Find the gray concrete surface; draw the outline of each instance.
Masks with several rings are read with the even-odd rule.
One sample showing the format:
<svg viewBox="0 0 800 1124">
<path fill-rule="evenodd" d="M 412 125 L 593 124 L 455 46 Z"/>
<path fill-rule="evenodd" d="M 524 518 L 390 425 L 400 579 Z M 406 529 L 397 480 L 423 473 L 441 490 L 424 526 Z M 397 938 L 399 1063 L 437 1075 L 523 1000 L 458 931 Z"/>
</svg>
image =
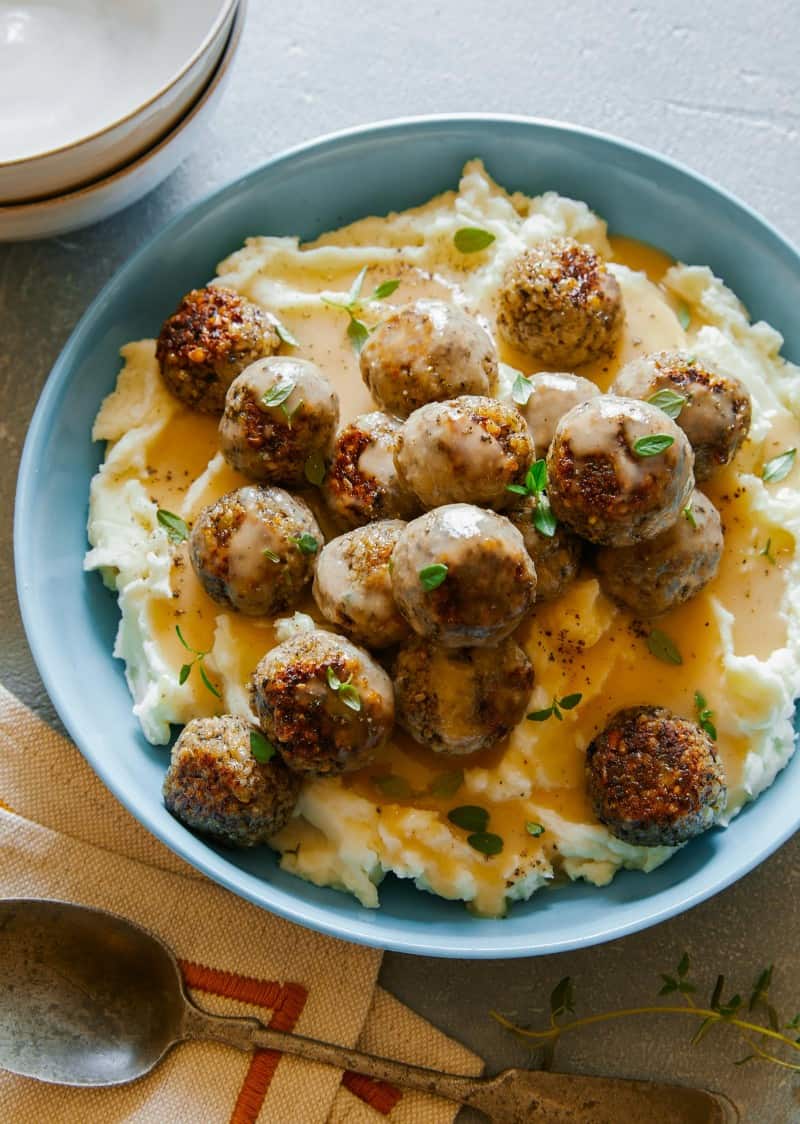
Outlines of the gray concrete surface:
<svg viewBox="0 0 800 1124">
<path fill-rule="evenodd" d="M 186 203 L 247 170 L 278 150 L 330 130 L 391 116 L 444 111 L 503 111 L 558 118 L 614 132 L 680 159 L 746 199 L 796 242 L 800 241 L 800 83 L 797 61 L 800 21 L 795 0 L 607 3 L 529 0 L 407 0 L 399 5 L 291 0 L 251 0 L 248 26 L 236 69 L 205 144 L 159 190 L 127 212 L 92 229 L 38 244 L 0 246 L 0 560 L 4 593 L 0 607 L 0 680 L 55 723 L 24 639 L 13 592 L 11 524 L 16 467 L 28 421 L 51 364 L 89 300 L 139 243 Z M 527 1022 L 543 1013 L 551 987 L 563 975 L 575 976 L 581 1013 L 649 1001 L 658 986 L 657 972 L 669 969 L 688 948 L 706 987 L 722 971 L 736 987 L 747 989 L 760 965 L 775 962 L 775 992 L 790 1017 L 800 1006 L 797 942 L 800 929 L 800 842 L 796 839 L 738 885 L 690 913 L 651 931 L 594 950 L 538 959 L 477 964 L 386 956 L 382 982 L 403 1000 L 484 1055 L 493 1069 L 528 1057 L 488 1016 L 494 1006 Z M 800 1119 L 800 1076 L 756 1061 L 738 1069 L 732 1063 L 748 1052 L 725 1027 L 691 1048 L 689 1021 L 664 1017 L 604 1024 L 565 1040 L 557 1061 L 565 1068 L 693 1082 L 729 1090 L 753 1124 L 789 1124 Z"/>
</svg>

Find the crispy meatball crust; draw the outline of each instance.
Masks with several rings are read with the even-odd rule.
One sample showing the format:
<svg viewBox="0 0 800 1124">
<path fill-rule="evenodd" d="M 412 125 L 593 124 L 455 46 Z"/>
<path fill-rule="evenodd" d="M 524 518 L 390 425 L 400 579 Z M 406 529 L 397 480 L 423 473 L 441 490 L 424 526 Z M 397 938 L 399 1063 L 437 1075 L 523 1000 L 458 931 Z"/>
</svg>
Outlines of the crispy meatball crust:
<svg viewBox="0 0 800 1124">
<path fill-rule="evenodd" d="M 533 495 L 522 498 L 504 513 L 521 534 L 527 551 L 534 563 L 537 577 L 536 601 L 551 601 L 560 596 L 579 571 L 582 553 L 582 541 L 563 524 L 558 524 L 552 537 L 538 531 L 533 521 L 538 501 Z"/>
<path fill-rule="evenodd" d="M 397 644 L 409 634 L 409 627 L 396 605 L 392 590 L 390 563 L 395 545 L 406 524 L 399 520 L 383 520 L 357 528 L 329 542 L 320 553 L 314 581 L 313 594 L 320 611 L 326 619 L 346 632 L 352 639 L 368 648 L 378 649 Z"/>
<path fill-rule="evenodd" d="M 170 765 L 163 784 L 163 797 L 167 809 L 189 828 L 230 846 L 249 847 L 263 843 L 284 827 L 291 817 L 299 794 L 301 780 L 289 771 L 277 754 L 264 764 L 252 757 L 250 738 L 252 728 L 244 719 L 231 715 L 224 716 L 194 719 L 186 725 L 172 749 Z"/>
<path fill-rule="evenodd" d="M 256 360 L 277 353 L 281 342 L 272 319 L 261 308 L 230 289 L 211 286 L 189 292 L 182 300 L 175 312 L 163 324 L 157 342 L 156 355 L 164 381 L 172 393 L 190 407 L 206 413 L 219 414 L 223 411 L 226 391 L 231 382 L 243 369 Z"/>
<path fill-rule="evenodd" d="M 723 769 L 711 738 L 694 723 L 680 718 L 662 707 L 638 706 L 617 712 L 600 735 L 589 745 L 587 753 L 587 783 L 595 814 L 617 838 L 637 846 L 677 846 L 710 828 L 724 809 L 727 795 Z"/>
<path fill-rule="evenodd" d="M 189 543 L 190 560 L 197 576 L 206 591 L 214 601 L 250 616 L 273 615 L 294 606 L 314 573 L 315 553 L 301 550 L 298 541 L 304 534 L 311 535 L 320 547 L 324 540 L 317 522 L 305 502 L 280 489 L 249 485 L 226 494 L 203 510 L 193 526 Z"/>
<path fill-rule="evenodd" d="M 375 751 L 390 735 L 394 722 L 394 699 L 391 681 L 385 671 L 364 651 L 345 638 L 321 629 L 298 634 L 268 652 L 258 664 L 251 681 L 251 699 L 262 728 L 290 768 L 301 774 L 334 774 L 352 771 L 370 762 Z M 347 696 L 329 686 L 329 669 L 342 684 L 349 682 L 356 693 L 359 709 L 347 705 Z"/>
<path fill-rule="evenodd" d="M 285 356 L 278 356 L 253 363 L 233 381 L 228 390 L 219 429 L 221 451 L 229 465 L 253 479 L 266 483 L 302 486 L 307 483 L 306 465 L 310 458 L 321 461 L 327 458 L 339 417 L 338 395 L 318 367 L 309 361 Z M 264 402 L 270 394 L 278 400 L 273 406 Z"/>
<path fill-rule="evenodd" d="M 631 361 L 619 372 L 612 389 L 613 393 L 646 400 L 661 390 L 670 390 L 688 399 L 675 420 L 687 435 L 694 451 L 696 480 L 702 481 L 730 462 L 749 433 L 751 421 L 751 402 L 749 394 L 741 382 L 732 376 L 723 374 L 685 353 L 677 351 L 662 351 Z"/>
<path fill-rule="evenodd" d="M 559 421 L 547 455 L 548 491 L 555 516 L 587 540 L 604 545 L 625 546 L 653 537 L 674 524 L 688 501 L 694 484 L 692 451 L 684 432 L 661 410 L 643 401 L 606 395 L 602 395 L 572 409 Z M 639 439 L 663 434 L 672 438 L 672 444 L 662 452 L 648 457 L 637 453 L 634 446 Z"/>
<path fill-rule="evenodd" d="M 569 369 L 603 355 L 612 355 L 624 321 L 621 291 L 615 278 L 592 248 L 568 238 L 557 238 L 525 251 L 509 265 L 498 292 L 497 328 L 509 344 L 549 366 L 563 366 Z"/>
<path fill-rule="evenodd" d="M 509 636 L 532 609 L 536 592 L 536 571 L 519 532 L 505 517 L 494 512 L 465 504 L 452 504 L 438 508 L 409 523 L 399 537 L 392 559 L 392 587 L 397 604 L 414 631 L 446 647 L 490 646 Z M 426 590 L 421 577 L 429 567 L 443 564 L 447 568 L 445 579 L 435 588 Z"/>
<path fill-rule="evenodd" d="M 557 422 L 573 407 L 600 395 L 599 387 L 588 379 L 571 373 L 541 372 L 530 377 L 529 381 L 533 391 L 525 406 L 519 408 L 529 427 L 538 455 L 544 456 L 551 442 Z"/>
<path fill-rule="evenodd" d="M 508 484 L 522 484 L 535 455 L 534 444 L 524 419 L 516 408 L 492 398 L 477 396 L 463 396 L 444 402 L 429 403 L 412 413 L 403 425 L 394 456 L 395 466 L 402 481 L 427 508 L 460 502 L 497 507 L 506 507 L 513 497 L 507 490 Z"/>
<path fill-rule="evenodd" d="M 440 648 L 416 636 L 399 650 L 394 669 L 394 683 L 398 722 L 417 742 L 438 752 L 449 754 L 467 754 L 488 748 L 509 734 L 524 715 L 533 685 L 534 670 L 524 651 L 510 638 L 491 648 Z"/>
<path fill-rule="evenodd" d="M 379 519 L 410 519 L 421 513 L 422 508 L 417 498 L 401 482 L 394 464 L 394 455 L 402 425 L 395 417 L 376 411 L 357 417 L 341 429 L 336 438 L 331 461 L 323 485 L 323 493 L 330 512 L 348 527 L 355 527 Z"/>
<path fill-rule="evenodd" d="M 655 616 L 683 603 L 700 592 L 717 573 L 723 549 L 723 537 L 720 516 L 713 504 L 701 493 L 695 490 L 691 498 L 691 505 L 672 527 L 647 541 L 623 548 L 600 548 L 595 559 L 601 586 L 607 594 L 642 617 Z"/>
<path fill-rule="evenodd" d="M 498 362 L 494 343 L 476 320 L 457 307 L 440 301 L 420 300 L 394 312 L 373 331 L 359 355 L 362 378 L 378 404 L 390 413 L 404 417 L 428 402 L 445 400 L 466 394 L 487 395 L 493 393 L 497 384 Z"/>
</svg>

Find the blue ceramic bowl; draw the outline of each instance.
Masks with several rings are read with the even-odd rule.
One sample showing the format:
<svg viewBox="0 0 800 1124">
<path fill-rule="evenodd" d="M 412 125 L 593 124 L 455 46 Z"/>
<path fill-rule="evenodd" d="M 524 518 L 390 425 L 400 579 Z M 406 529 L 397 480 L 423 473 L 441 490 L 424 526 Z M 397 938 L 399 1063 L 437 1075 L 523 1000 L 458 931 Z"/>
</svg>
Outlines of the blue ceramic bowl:
<svg viewBox="0 0 800 1124">
<path fill-rule="evenodd" d="M 18 591 L 27 635 L 46 688 L 75 742 L 107 786 L 148 829 L 193 865 L 237 894 L 297 922 L 357 942 L 416 953 L 480 959 L 550 953 L 606 941 L 666 919 L 714 894 L 760 863 L 800 826 L 800 754 L 766 793 L 725 829 L 706 834 L 653 874 L 622 873 L 605 889 L 579 884 L 537 895 L 503 920 L 475 920 L 460 904 L 441 901 L 391 877 L 382 886 L 382 909 L 370 912 L 342 893 L 312 886 L 280 871 L 267 848 L 243 854 L 219 851 L 186 831 L 163 807 L 160 790 L 168 753 L 145 743 L 133 718 L 121 664 L 110 657 L 118 618 L 116 603 L 95 574 L 82 573 L 89 482 L 104 451 L 89 438 L 92 421 L 102 397 L 112 389 L 119 367 L 119 347 L 129 340 L 153 335 L 183 293 L 213 275 L 216 263 L 252 234 L 297 235 L 307 239 L 367 214 L 407 208 L 457 184 L 465 160 L 480 155 L 501 185 L 531 193 L 551 189 L 587 201 L 617 231 L 653 244 L 684 260 L 710 265 L 745 301 L 754 317 L 764 317 L 785 335 L 787 355 L 800 360 L 800 256 L 779 234 L 743 204 L 683 168 L 633 145 L 576 128 L 519 118 L 458 116 L 398 121 L 339 134 L 288 152 L 188 209 L 142 248 L 91 304 L 56 363 L 30 425 L 19 476 L 15 530 Z"/>
</svg>

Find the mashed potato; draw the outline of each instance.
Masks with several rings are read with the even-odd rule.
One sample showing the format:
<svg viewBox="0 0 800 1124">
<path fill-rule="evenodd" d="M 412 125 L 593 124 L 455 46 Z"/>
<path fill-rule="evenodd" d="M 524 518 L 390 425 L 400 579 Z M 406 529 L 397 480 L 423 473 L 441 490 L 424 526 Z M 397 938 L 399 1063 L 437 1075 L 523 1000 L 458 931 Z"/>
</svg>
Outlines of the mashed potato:
<svg viewBox="0 0 800 1124">
<path fill-rule="evenodd" d="M 504 746 L 460 760 L 438 757 L 398 733 L 371 768 L 346 777 L 307 781 L 294 820 L 272 841 L 286 869 L 317 884 L 346 889 L 367 906 L 377 906 L 379 884 L 388 871 L 442 897 L 464 900 L 480 914 L 501 915 L 508 901 L 527 898 L 558 875 L 605 885 L 621 867 L 650 871 L 670 857 L 674 849 L 637 847 L 619 841 L 594 819 L 584 791 L 584 751 L 591 738 L 619 706 L 651 703 L 694 717 L 694 692 L 700 690 L 713 710 L 729 786 L 728 819 L 770 784 L 793 752 L 793 700 L 800 692 L 800 499 L 795 468 L 786 480 L 765 486 L 760 473 L 765 460 L 800 443 L 800 372 L 780 357 L 781 337 L 765 323 L 751 324 L 739 300 L 706 267 L 673 265 L 663 255 L 622 238 L 608 238 L 605 224 L 583 204 L 550 193 L 534 198 L 504 192 L 476 160 L 466 166 L 459 189 L 404 213 L 363 220 L 302 247 L 292 238 L 256 237 L 220 264 L 217 280 L 276 313 L 300 342 L 294 353 L 317 362 L 338 389 L 344 420 L 373 407 L 346 336 L 347 316 L 321 299 L 342 298 L 362 266 L 368 266 L 367 294 L 383 279 L 401 280 L 390 301 L 364 303 L 362 316 L 372 325 L 390 308 L 421 296 L 443 296 L 473 313 L 493 333 L 493 298 L 507 263 L 523 249 L 551 236 L 568 235 L 589 243 L 610 260 L 624 297 L 627 324 L 615 359 L 580 369 L 605 389 L 628 359 L 661 348 L 683 347 L 741 378 L 753 398 L 752 434 L 734 462 L 703 488 L 721 511 L 727 537 L 719 575 L 700 595 L 657 621 L 681 651 L 680 667 L 660 662 L 649 653 L 643 627 L 605 598 L 591 574 L 581 575 L 557 602 L 538 606 L 518 634 L 537 670 L 530 710 L 546 708 L 554 697 L 580 692 L 582 702 L 559 721 L 522 722 Z M 124 661 L 136 713 L 149 741 L 166 745 L 171 725 L 224 710 L 250 717 L 247 682 L 257 660 L 280 638 L 319 619 L 312 601 L 284 622 L 257 621 L 224 611 L 205 597 L 188 563 L 185 545 L 174 545 L 156 515 L 163 507 L 191 521 L 205 505 L 244 481 L 218 454 L 215 420 L 190 412 L 168 393 L 160 379 L 153 340 L 127 344 L 118 384 L 97 415 L 93 437 L 107 442 L 106 459 L 92 482 L 86 569 L 98 569 L 119 600 L 121 619 L 114 654 Z M 474 851 L 447 818 L 448 808 L 476 803 L 490 812 L 490 828 L 504 839 L 503 853 L 490 858 Z M 465 256 L 454 248 L 453 233 L 463 226 L 479 226 L 496 236 L 489 250 Z M 501 345 L 502 375 L 507 389 L 517 369 L 531 373 L 530 361 Z M 179 670 L 192 658 L 176 633 L 176 623 L 221 699 L 208 689 L 196 665 L 182 684 Z M 545 829 L 534 837 L 525 827 L 531 822 Z"/>
</svg>

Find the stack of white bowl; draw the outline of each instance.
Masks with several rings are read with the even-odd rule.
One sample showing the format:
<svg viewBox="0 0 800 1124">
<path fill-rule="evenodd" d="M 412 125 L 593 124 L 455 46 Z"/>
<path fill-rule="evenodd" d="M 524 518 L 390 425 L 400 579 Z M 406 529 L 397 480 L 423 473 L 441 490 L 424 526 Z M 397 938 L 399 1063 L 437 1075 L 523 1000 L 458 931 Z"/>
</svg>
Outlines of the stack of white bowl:
<svg viewBox="0 0 800 1124">
<path fill-rule="evenodd" d="M 187 154 L 219 98 L 240 39 L 245 15 L 245 0 L 116 0 L 112 3 L 89 0 L 17 0 L 9 5 L 0 0 L 0 205 L 0 242 L 51 236 L 101 220 L 137 200 L 163 180 Z"/>
</svg>

